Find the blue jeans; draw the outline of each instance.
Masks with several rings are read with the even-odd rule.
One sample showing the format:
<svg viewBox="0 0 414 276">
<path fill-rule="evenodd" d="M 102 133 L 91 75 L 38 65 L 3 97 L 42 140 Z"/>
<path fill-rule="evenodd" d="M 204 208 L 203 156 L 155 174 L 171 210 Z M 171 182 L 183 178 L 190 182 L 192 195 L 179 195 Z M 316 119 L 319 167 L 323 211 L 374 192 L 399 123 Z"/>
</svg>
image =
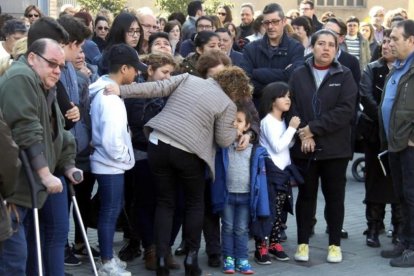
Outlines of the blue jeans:
<svg viewBox="0 0 414 276">
<path fill-rule="evenodd" d="M 30 209 L 18 206 L 16 205 L 19 219 L 18 221 L 13 211 L 11 215 L 13 228 L 15 230 L 12 236 L 8 239 L 4 241 L 0 250 L 0 275 L 5 276 L 26 276 L 27 247 L 24 221 L 28 216 L 32 216 Z"/>
<path fill-rule="evenodd" d="M 248 258 L 248 230 L 250 215 L 250 193 L 229 193 L 227 202 L 224 207 L 221 218 L 222 218 L 222 249 L 223 257 L 225 258 L 229 256 L 238 259 L 244 259 Z"/>
<path fill-rule="evenodd" d="M 124 192 L 124 174 L 105 175 L 101 174 L 95 174 L 98 182 L 98 191 L 100 202 L 100 206 L 98 224 L 98 237 L 101 256 L 102 260 L 109 260 L 113 258 L 113 241 L 117 220 L 123 206 Z"/>
<path fill-rule="evenodd" d="M 44 275 L 49 275 L 64 276 L 64 249 L 68 236 L 69 228 L 68 203 L 67 186 L 64 177 L 59 177 L 63 185 L 63 189 L 61 193 L 51 194 L 48 197 L 43 206 L 39 211 L 40 234 L 42 246 L 42 258 Z M 27 275 L 38 275 L 37 257 L 36 250 L 36 246 L 33 216 L 28 216 L 25 222 L 26 226 L 28 248 Z"/>
</svg>

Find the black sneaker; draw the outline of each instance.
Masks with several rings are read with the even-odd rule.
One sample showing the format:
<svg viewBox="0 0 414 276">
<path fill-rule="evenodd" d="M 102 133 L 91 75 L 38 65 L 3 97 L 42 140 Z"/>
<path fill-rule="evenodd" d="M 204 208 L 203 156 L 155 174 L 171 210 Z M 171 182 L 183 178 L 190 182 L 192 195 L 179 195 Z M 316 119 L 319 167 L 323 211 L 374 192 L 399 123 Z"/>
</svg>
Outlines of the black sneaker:
<svg viewBox="0 0 414 276">
<path fill-rule="evenodd" d="M 285 253 L 283 248 L 281 244 L 279 243 L 271 243 L 269 247 L 268 252 L 274 256 L 277 260 L 282 261 L 287 261 L 290 259 L 288 255 Z"/>
<path fill-rule="evenodd" d="M 65 252 L 64 265 L 67 266 L 78 266 L 82 264 L 82 263 L 74 254 L 71 247 L 69 247 L 69 246 L 65 248 Z"/>
<path fill-rule="evenodd" d="M 85 244 L 84 244 L 78 249 L 77 250 L 75 245 L 72 246 L 72 250 L 76 257 L 89 257 L 88 254 L 88 252 Z M 99 258 L 100 256 L 100 252 L 94 248 L 92 247 L 90 247 L 92 254 L 94 258 Z"/>
<path fill-rule="evenodd" d="M 208 256 L 208 266 L 211 267 L 220 267 L 222 262 L 221 259 L 221 258 L 220 254 L 212 254 Z"/>
<path fill-rule="evenodd" d="M 388 250 L 382 250 L 381 252 L 381 256 L 384 258 L 396 258 L 401 256 L 406 248 L 402 243 L 398 243 L 392 248 L 394 249 Z"/>
<path fill-rule="evenodd" d="M 184 240 L 182 241 L 181 242 L 179 246 L 175 251 L 174 254 L 177 256 L 182 256 L 186 254 L 185 247 L 185 242 Z"/>
<path fill-rule="evenodd" d="M 402 253 L 402 255 L 396 258 L 391 259 L 390 264 L 393 267 L 403 267 L 405 268 L 410 267 L 414 267 L 414 250 L 408 249 Z"/>
<path fill-rule="evenodd" d="M 271 259 L 268 253 L 268 248 L 265 240 L 262 244 L 256 247 L 255 256 L 255 260 L 258 264 L 263 265 L 267 265 L 271 264 Z"/>
</svg>

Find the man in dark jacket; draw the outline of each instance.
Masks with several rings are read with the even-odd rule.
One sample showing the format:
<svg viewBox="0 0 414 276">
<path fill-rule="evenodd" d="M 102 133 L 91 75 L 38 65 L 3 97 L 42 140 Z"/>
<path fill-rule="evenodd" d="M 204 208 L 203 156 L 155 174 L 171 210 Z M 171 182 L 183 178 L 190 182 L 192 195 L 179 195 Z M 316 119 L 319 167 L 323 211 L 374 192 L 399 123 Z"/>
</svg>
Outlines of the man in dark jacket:
<svg viewBox="0 0 414 276">
<path fill-rule="evenodd" d="M 299 11 L 301 16 L 306 16 L 311 19 L 313 29 L 315 32 L 323 28 L 323 24 L 319 21 L 315 14 L 314 3 L 313 1 L 309 0 L 302 0 L 299 6 Z"/>
<path fill-rule="evenodd" d="M 304 63 L 304 48 L 301 44 L 284 33 L 284 28 L 286 24 L 286 19 L 282 7 L 278 4 L 272 3 L 265 6 L 263 13 L 264 18 L 262 23 L 266 30 L 266 33 L 263 38 L 252 42 L 245 46 L 243 53 L 244 59 L 241 66 L 250 77 L 254 86 L 254 100 L 256 104 L 260 100 L 262 88 L 271 82 L 280 81 L 288 82 L 291 75 L 295 68 L 296 68 Z"/>
<path fill-rule="evenodd" d="M 396 267 L 414 267 L 414 185 L 412 180 L 414 176 L 414 127 L 412 123 L 414 120 L 414 94 L 412 93 L 414 86 L 414 20 L 406 20 L 400 22 L 392 29 L 390 46 L 393 54 L 397 59 L 392 70 L 387 77 L 385 84 L 379 112 L 379 120 L 381 140 L 383 144 L 388 143 L 389 161 L 395 192 L 400 200 L 402 207 L 403 215 L 402 230 L 399 236 L 399 242 L 392 250 L 382 251 L 381 256 L 385 258 L 391 258 L 390 265 Z"/>
</svg>

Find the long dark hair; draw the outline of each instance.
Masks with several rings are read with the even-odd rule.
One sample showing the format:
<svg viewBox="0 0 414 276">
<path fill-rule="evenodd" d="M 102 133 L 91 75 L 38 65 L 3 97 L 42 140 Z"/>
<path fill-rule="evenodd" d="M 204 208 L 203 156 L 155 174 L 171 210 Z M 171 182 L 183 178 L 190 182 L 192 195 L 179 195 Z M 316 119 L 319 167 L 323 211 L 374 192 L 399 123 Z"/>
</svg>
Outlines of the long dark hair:
<svg viewBox="0 0 414 276">
<path fill-rule="evenodd" d="M 131 13 L 122 12 L 115 18 L 111 26 L 110 32 L 107 37 L 107 44 L 106 49 L 109 49 L 112 45 L 121 43 L 125 43 L 125 36 L 129 29 L 132 23 L 135 21 L 137 22 L 140 28 L 140 38 L 138 44 L 135 48 L 138 52 L 141 47 L 142 43 L 143 33 L 143 29 L 136 16 Z"/>
<path fill-rule="evenodd" d="M 283 82 L 274 82 L 269 84 L 262 89 L 262 96 L 260 102 L 260 108 L 259 112 L 260 118 L 264 118 L 268 113 L 272 112 L 273 105 L 274 101 L 278 98 L 284 97 L 289 91 L 289 86 L 287 83 Z"/>
</svg>

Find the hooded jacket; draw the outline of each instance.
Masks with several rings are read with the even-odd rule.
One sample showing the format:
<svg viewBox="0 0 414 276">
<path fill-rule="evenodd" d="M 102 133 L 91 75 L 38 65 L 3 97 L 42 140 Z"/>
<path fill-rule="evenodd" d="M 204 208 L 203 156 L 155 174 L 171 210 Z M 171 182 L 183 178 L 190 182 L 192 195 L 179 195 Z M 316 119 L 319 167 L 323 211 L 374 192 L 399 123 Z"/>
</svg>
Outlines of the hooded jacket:
<svg viewBox="0 0 414 276">
<path fill-rule="evenodd" d="M 115 83 L 108 75 L 104 75 L 95 82 L 89 86 L 91 106 L 92 136 L 92 144 L 94 150 L 90 158 L 91 162 L 91 171 L 96 174 L 120 174 L 134 166 L 135 162 L 130 133 L 129 134 L 126 110 L 123 100 L 117 96 L 113 95 L 102 95 L 106 85 Z"/>
</svg>

